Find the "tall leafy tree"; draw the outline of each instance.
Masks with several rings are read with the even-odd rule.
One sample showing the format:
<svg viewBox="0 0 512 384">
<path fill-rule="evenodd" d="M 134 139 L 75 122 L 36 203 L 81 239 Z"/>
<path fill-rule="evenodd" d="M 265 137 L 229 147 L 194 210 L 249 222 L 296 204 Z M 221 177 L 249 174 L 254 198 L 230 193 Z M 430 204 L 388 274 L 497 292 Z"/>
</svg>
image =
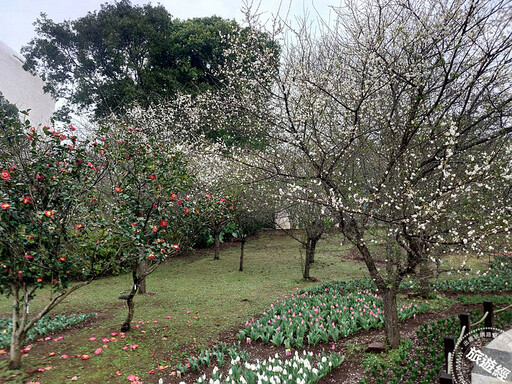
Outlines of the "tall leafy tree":
<svg viewBox="0 0 512 384">
<path fill-rule="evenodd" d="M 91 111 L 97 119 L 113 113 L 120 114 L 136 104 L 146 107 L 164 97 L 171 97 L 178 92 L 194 94 L 211 86 L 214 81 L 210 71 L 222 55 L 223 47 L 221 36 L 229 33 L 236 24 L 234 21 L 226 21 L 218 17 L 199 18 L 183 21 L 174 19 L 164 7 L 147 4 L 142 6 L 132 5 L 129 0 L 122 0 L 115 3 L 102 5 L 99 11 L 90 12 L 85 16 L 72 21 L 57 23 L 44 14 L 35 22 L 37 37 L 21 50 L 26 58 L 25 68 L 40 75 L 46 82 L 46 90 L 56 97 L 63 97 L 78 109 Z"/>
</svg>

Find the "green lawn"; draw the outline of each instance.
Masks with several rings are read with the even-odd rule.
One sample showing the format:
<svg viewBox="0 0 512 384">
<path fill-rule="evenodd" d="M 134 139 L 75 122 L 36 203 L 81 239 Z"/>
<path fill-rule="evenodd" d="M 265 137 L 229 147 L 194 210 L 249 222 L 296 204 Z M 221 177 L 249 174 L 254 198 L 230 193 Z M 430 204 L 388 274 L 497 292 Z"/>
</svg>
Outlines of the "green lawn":
<svg viewBox="0 0 512 384">
<path fill-rule="evenodd" d="M 65 338 L 57 342 L 50 341 L 36 343 L 29 355 L 23 360 L 25 368 L 52 368 L 37 375 L 41 384 L 67 382 L 76 374 L 80 383 L 126 382 L 126 375 L 135 374 L 147 378 L 147 371 L 154 369 L 160 364 L 173 366 L 191 353 L 191 349 L 213 342 L 220 331 L 231 328 L 260 313 L 284 293 L 293 293 L 297 287 L 320 284 L 302 282 L 300 254 L 304 255 L 297 242 L 280 232 L 263 232 L 257 240 L 247 241 L 244 272 L 238 272 L 239 256 L 238 244 L 229 244 L 221 253 L 221 260 L 214 261 L 212 252 L 194 252 L 190 255 L 168 261 L 148 278 L 148 291 L 155 294 L 136 297 L 135 323 L 143 321 L 139 328 L 129 333 L 124 340 L 113 342 L 98 355 L 94 355 L 94 351 L 102 346 L 101 338 L 110 337 L 110 333 L 117 331 L 126 314 L 123 301 L 118 299 L 119 294 L 130 287 L 130 276 L 126 275 L 102 279 L 78 291 L 58 308 L 54 313 L 84 313 L 95 312 L 99 315 L 90 327 L 74 332 L 64 334 Z M 348 245 L 340 246 L 340 237 L 332 236 L 318 243 L 316 260 L 310 274 L 321 282 L 366 276 L 366 267 L 361 263 L 341 260 L 340 254 L 348 251 Z M 33 312 L 42 306 L 49 295 L 49 291 L 40 291 L 32 307 Z M 3 297 L 0 301 L 0 315 L 9 315 L 11 302 Z M 139 344 L 138 348 L 132 351 L 121 349 L 126 344 Z M 83 354 L 91 355 L 90 360 L 83 360 L 76 356 Z M 69 359 L 60 359 L 61 354 L 71 355 Z M 56 352 L 54 357 L 46 357 L 47 352 Z M 119 368 L 122 373 L 121 377 L 114 374 Z M 89 341 L 89 337 L 97 337 L 97 341 Z"/>
</svg>

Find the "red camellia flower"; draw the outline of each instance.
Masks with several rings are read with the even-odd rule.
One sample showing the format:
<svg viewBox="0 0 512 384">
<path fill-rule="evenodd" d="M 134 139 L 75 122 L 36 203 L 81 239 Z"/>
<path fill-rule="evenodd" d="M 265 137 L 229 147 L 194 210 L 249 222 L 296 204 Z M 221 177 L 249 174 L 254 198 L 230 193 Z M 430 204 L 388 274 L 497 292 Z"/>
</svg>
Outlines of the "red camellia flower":
<svg viewBox="0 0 512 384">
<path fill-rule="evenodd" d="M 54 212 L 50 210 L 46 210 L 44 213 L 44 215 L 50 218 L 52 218 L 54 216 Z"/>
<path fill-rule="evenodd" d="M 22 201 L 23 204 L 27 204 L 31 203 L 31 197 L 27 196 L 23 198 Z"/>
<path fill-rule="evenodd" d="M 122 190 L 122 188 L 120 187 L 116 187 L 114 189 L 116 193 L 117 191 L 119 194 Z"/>
<path fill-rule="evenodd" d="M 61 262 L 66 261 L 66 257 L 62 256 L 60 258 L 59 256 L 59 261 L 63 261 Z"/>
<path fill-rule="evenodd" d="M 44 178 L 44 176 L 38 173 L 36 175 L 36 179 L 41 180 L 45 179 Z"/>
<path fill-rule="evenodd" d="M 71 131 L 76 131 L 76 128 L 72 125 L 70 123 L 69 128 Z"/>
<path fill-rule="evenodd" d="M 189 214 L 189 209 L 187 208 L 185 208 L 184 211 L 185 214 Z"/>
<path fill-rule="evenodd" d="M 160 225 L 160 226 L 164 227 L 168 225 L 168 222 L 164 220 L 161 220 Z"/>
<path fill-rule="evenodd" d="M 178 205 L 181 205 L 179 206 L 183 205 L 183 200 L 178 200 L 177 204 L 178 202 Z"/>
<path fill-rule="evenodd" d="M 76 224 L 75 226 L 75 230 L 78 230 L 84 228 L 84 225 L 82 224 Z"/>
<path fill-rule="evenodd" d="M 7 170 L 3 170 L 0 174 L 0 178 L 4 180 L 8 180 L 10 179 L 10 175 L 8 171 Z"/>
<path fill-rule="evenodd" d="M 177 244 L 173 244 L 172 247 L 173 248 L 177 250 L 179 249 L 179 246 Z"/>
<path fill-rule="evenodd" d="M 9 208 L 11 205 L 7 203 L 2 203 L 1 205 L 0 203 L 0 207 L 5 210 Z"/>
<path fill-rule="evenodd" d="M 148 259 L 155 259 L 156 258 L 154 254 L 150 254 L 148 257 Z"/>
<path fill-rule="evenodd" d="M 26 253 L 25 254 L 24 256 L 25 258 L 30 260 L 31 258 L 32 260 L 34 256 L 30 255 Z"/>
<path fill-rule="evenodd" d="M 150 174 L 152 175 L 149 175 L 149 179 L 154 180 L 156 179 L 156 176 L 154 174 Z"/>
<path fill-rule="evenodd" d="M 172 193 L 171 195 L 171 199 L 173 199 L 173 200 L 177 198 L 177 194 L 176 193 Z"/>
<path fill-rule="evenodd" d="M 158 230 L 158 229 L 155 225 L 152 229 L 155 234 Z"/>
<path fill-rule="evenodd" d="M 229 209 L 232 210 L 235 208 L 231 205 L 230 207 L 229 205 Z"/>
</svg>

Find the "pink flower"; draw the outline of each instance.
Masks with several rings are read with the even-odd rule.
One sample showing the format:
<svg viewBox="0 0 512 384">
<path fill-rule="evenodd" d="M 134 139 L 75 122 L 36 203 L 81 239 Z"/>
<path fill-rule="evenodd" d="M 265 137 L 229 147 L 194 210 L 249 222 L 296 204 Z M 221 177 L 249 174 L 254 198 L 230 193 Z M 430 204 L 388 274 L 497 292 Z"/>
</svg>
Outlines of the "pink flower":
<svg viewBox="0 0 512 384">
<path fill-rule="evenodd" d="M 103 343 L 107 343 L 111 340 L 107 338 L 103 338 L 102 341 Z"/>
<path fill-rule="evenodd" d="M 96 337 L 92 337 L 88 339 L 91 341 L 95 341 L 96 339 Z"/>
<path fill-rule="evenodd" d="M 158 321 L 156 320 L 154 320 L 153 323 L 158 323 Z"/>
<path fill-rule="evenodd" d="M 79 379 L 77 378 L 79 377 L 75 376 L 71 378 L 71 381 L 76 381 Z"/>
<path fill-rule="evenodd" d="M 117 332 L 113 332 L 112 331 L 111 336 L 116 336 L 119 334 Z"/>
<path fill-rule="evenodd" d="M 186 314 L 190 314 L 192 312 L 190 311 L 186 311 Z"/>
<path fill-rule="evenodd" d="M 119 369 L 117 370 L 116 370 L 115 374 L 119 376 L 123 374 L 121 373 L 120 369 Z"/>
<path fill-rule="evenodd" d="M 167 319 L 172 319 L 172 316 L 166 316 Z"/>
<path fill-rule="evenodd" d="M 80 357 L 82 360 L 86 360 L 90 358 L 90 356 L 86 354 L 85 355 L 81 355 Z"/>
<path fill-rule="evenodd" d="M 102 348 L 99 348 L 94 351 L 94 352 L 96 355 L 100 354 L 103 350 Z"/>
<path fill-rule="evenodd" d="M 62 359 L 66 359 L 69 358 L 69 355 L 64 354 L 62 355 L 61 356 Z"/>
</svg>

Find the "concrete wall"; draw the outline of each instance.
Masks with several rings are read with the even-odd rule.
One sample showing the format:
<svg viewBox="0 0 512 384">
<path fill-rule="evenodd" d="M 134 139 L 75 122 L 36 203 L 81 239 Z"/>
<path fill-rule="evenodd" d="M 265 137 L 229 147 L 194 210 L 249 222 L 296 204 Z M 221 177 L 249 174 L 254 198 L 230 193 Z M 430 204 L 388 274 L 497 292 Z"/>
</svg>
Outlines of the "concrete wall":
<svg viewBox="0 0 512 384">
<path fill-rule="evenodd" d="M 33 125 L 49 123 L 51 117 L 55 109 L 55 102 L 49 95 L 43 92 L 44 83 L 40 78 L 29 73 L 22 68 L 24 60 L 22 56 L 0 41 L 0 90 L 5 98 L 12 104 L 16 105 L 19 110 L 31 109 L 29 119 Z"/>
</svg>

